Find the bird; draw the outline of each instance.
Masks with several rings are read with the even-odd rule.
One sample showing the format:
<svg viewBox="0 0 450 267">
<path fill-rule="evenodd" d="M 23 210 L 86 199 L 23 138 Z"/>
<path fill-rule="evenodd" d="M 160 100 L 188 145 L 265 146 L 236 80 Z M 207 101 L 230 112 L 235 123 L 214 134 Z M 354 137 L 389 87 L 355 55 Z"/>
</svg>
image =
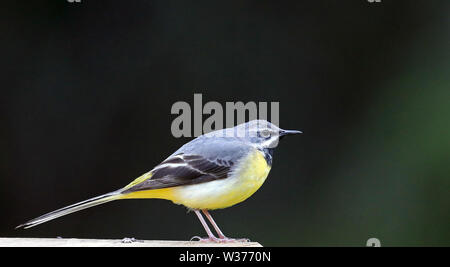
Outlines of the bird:
<svg viewBox="0 0 450 267">
<path fill-rule="evenodd" d="M 208 237 L 203 238 L 196 236 L 190 239 L 207 242 L 234 242 L 249 241 L 245 238 L 230 238 L 224 235 L 210 214 L 210 210 L 227 208 L 244 201 L 251 196 L 260 188 L 267 178 L 272 166 L 274 149 L 278 146 L 279 141 L 288 135 L 293 135 L 303 133 L 297 130 L 284 130 L 265 120 L 258 119 L 243 123 L 233 127 L 213 131 L 199 136 L 182 146 L 157 166 L 137 178 L 122 188 L 48 213 L 19 225 L 15 228 L 30 228 L 57 218 L 88 208 L 116 200 L 131 199 L 162 199 L 169 200 L 176 204 L 184 205 L 190 211 L 194 211 L 205 230 Z M 204 214 L 217 233 L 217 238 L 213 233 L 201 214 Z"/>
</svg>

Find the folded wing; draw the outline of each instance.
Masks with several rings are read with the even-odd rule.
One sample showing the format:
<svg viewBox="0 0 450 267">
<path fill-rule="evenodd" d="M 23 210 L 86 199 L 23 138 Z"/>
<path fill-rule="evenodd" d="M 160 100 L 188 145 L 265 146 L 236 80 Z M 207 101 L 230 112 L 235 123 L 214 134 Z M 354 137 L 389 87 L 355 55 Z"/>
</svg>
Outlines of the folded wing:
<svg viewBox="0 0 450 267">
<path fill-rule="evenodd" d="M 153 169 L 148 176 L 149 178 L 142 181 L 123 191 L 124 194 L 139 191 L 164 188 L 172 187 L 176 186 L 189 185 L 207 182 L 215 180 L 227 178 L 235 162 L 219 159 L 212 160 L 198 155 L 181 153 L 170 157 Z"/>
</svg>

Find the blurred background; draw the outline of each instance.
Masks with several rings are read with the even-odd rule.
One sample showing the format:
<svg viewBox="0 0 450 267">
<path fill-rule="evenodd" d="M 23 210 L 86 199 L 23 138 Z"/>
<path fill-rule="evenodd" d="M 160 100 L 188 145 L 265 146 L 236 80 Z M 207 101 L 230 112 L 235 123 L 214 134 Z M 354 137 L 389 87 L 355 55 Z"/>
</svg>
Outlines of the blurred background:
<svg viewBox="0 0 450 267">
<path fill-rule="evenodd" d="M 305 134 L 283 140 L 276 152 L 271 173 L 262 188 L 248 200 L 231 208 L 211 212 L 226 235 L 233 237 L 247 237 L 266 246 L 365 246 L 368 238 L 377 237 L 383 246 L 450 246 L 450 36 L 449 1 L 404 1 L 382 0 L 377 4 L 366 0 L 344 1 L 152 1 L 148 0 L 118 1 L 83 0 L 79 3 L 53 1 L 4 1 L 0 12 L 1 50 L 0 144 L 1 148 L 0 191 L 0 237 L 19 237 L 135 238 L 142 239 L 186 240 L 195 235 L 204 235 L 204 230 L 195 215 L 184 208 L 163 200 L 129 200 L 112 202 L 64 217 L 28 230 L 13 230 L 17 225 L 42 214 L 91 197 L 118 189 L 156 165 L 191 138 L 174 138 L 171 134 L 171 106 L 179 100 L 193 104 L 193 93 L 203 93 L 203 104 L 209 101 L 280 102 L 280 127 L 302 130 Z"/>
</svg>

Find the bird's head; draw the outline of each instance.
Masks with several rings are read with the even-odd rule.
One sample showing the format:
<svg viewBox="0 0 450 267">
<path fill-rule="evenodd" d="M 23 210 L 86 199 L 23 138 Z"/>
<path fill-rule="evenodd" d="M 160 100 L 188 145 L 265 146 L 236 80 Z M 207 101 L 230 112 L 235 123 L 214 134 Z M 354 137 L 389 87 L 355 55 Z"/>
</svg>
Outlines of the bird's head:
<svg viewBox="0 0 450 267">
<path fill-rule="evenodd" d="M 278 146 L 279 140 L 288 135 L 299 134 L 303 132 L 295 130 L 285 130 L 281 129 L 275 125 L 265 120 L 253 120 L 246 123 L 243 123 L 232 128 L 229 128 L 217 131 L 208 134 L 206 135 L 213 136 L 223 136 L 235 138 L 239 138 L 251 144 L 255 147 L 259 149 L 272 149 Z"/>
<path fill-rule="evenodd" d="M 303 132 L 296 130 L 287 130 L 281 129 L 275 125 L 265 120 L 255 120 L 239 125 L 235 128 L 242 128 L 239 130 L 246 129 L 243 131 L 248 132 L 248 141 L 253 142 L 254 146 L 260 149 L 272 149 L 277 147 L 280 140 L 284 137 L 289 135 L 299 134 Z"/>
</svg>

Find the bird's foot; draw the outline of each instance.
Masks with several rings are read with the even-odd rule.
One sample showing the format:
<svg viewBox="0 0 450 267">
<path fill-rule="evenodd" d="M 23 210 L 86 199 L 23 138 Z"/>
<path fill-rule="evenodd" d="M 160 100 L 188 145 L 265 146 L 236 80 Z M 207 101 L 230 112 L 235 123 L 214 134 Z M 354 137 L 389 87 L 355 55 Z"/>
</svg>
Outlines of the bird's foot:
<svg viewBox="0 0 450 267">
<path fill-rule="evenodd" d="M 212 236 L 210 237 L 202 238 L 198 236 L 195 236 L 191 238 L 190 241 L 207 242 L 213 242 L 217 243 L 220 242 L 220 239 L 216 237 Z"/>
<path fill-rule="evenodd" d="M 230 238 L 223 236 L 225 237 L 221 237 L 219 242 L 230 243 L 237 243 L 246 242 L 250 242 L 250 239 L 246 238 Z"/>
<path fill-rule="evenodd" d="M 250 240 L 246 238 L 235 239 L 233 238 L 224 237 L 218 238 L 213 236 L 211 237 L 202 238 L 198 236 L 195 236 L 191 238 L 190 241 L 206 242 L 223 243 L 233 243 L 250 242 Z"/>
</svg>

